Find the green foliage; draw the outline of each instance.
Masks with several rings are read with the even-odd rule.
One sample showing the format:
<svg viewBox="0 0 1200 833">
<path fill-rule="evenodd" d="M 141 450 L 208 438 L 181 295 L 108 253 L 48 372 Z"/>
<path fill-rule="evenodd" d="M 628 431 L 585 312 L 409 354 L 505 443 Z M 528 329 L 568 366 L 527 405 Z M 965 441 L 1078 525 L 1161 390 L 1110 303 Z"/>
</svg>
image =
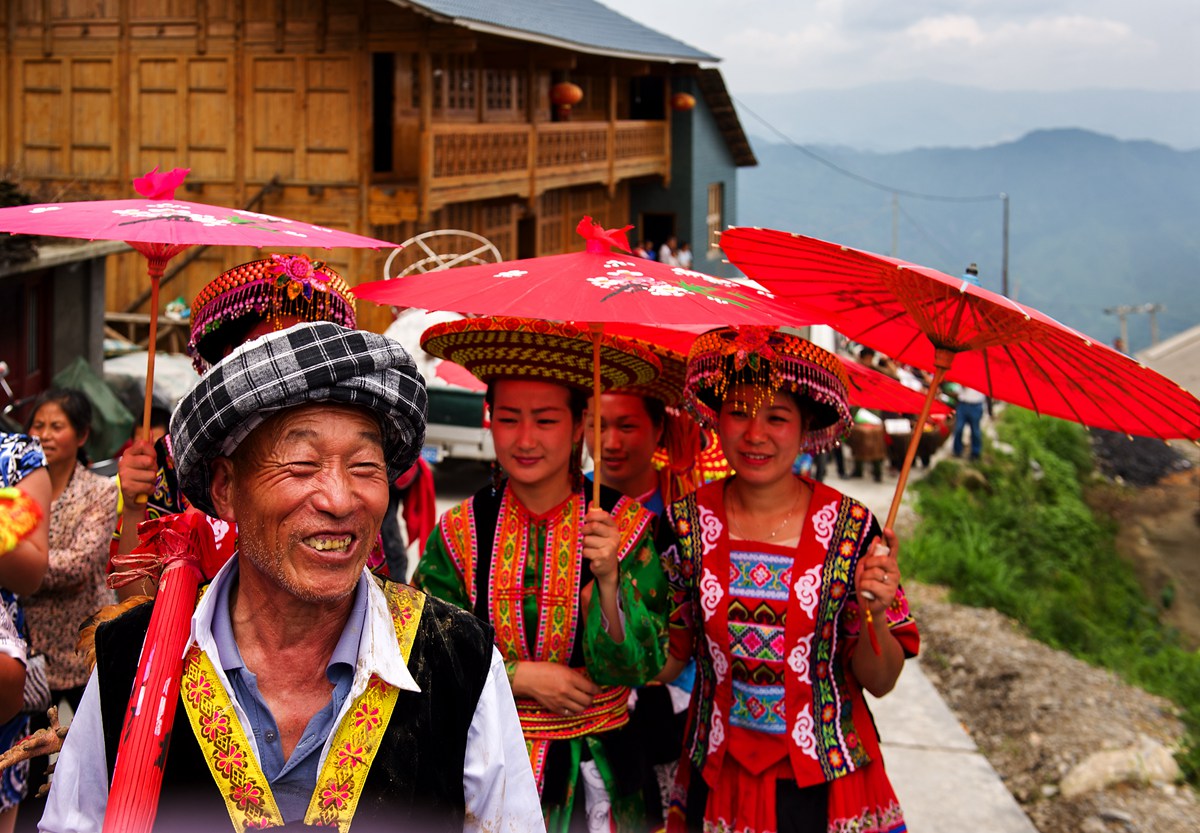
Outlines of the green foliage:
<svg viewBox="0 0 1200 833">
<path fill-rule="evenodd" d="M 1200 780 L 1200 654 L 1184 650 L 1173 631 L 1160 624 L 1153 604 L 1145 597 L 1130 568 L 1115 552 L 1113 521 L 1097 516 L 1084 500 L 1084 484 L 1093 469 L 1088 434 L 1080 426 L 1008 406 L 997 423 L 997 434 L 1009 453 L 993 447 L 980 464 L 969 470 L 956 461 L 943 461 L 916 487 L 921 523 L 913 540 L 905 544 L 906 573 L 916 579 L 948 586 L 956 602 L 994 608 L 1022 622 L 1036 639 L 1114 671 L 1151 692 L 1170 698 L 1181 707 L 1188 734 L 1180 762 L 1190 780 Z"/>
</svg>

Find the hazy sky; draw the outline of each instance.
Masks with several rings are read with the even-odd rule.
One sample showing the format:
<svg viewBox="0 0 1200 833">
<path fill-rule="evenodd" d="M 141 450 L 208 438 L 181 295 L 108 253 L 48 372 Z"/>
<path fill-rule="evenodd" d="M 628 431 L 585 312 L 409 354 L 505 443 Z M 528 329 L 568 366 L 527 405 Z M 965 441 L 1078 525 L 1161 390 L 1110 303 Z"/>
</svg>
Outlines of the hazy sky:
<svg viewBox="0 0 1200 833">
<path fill-rule="evenodd" d="M 734 94 L 852 86 L 887 81 L 922 79 L 1004 90 L 1070 90 L 1084 88 L 1114 88 L 1160 90 L 1200 90 L 1200 0 L 599 0 L 613 9 L 723 59 L 720 68 Z"/>
</svg>

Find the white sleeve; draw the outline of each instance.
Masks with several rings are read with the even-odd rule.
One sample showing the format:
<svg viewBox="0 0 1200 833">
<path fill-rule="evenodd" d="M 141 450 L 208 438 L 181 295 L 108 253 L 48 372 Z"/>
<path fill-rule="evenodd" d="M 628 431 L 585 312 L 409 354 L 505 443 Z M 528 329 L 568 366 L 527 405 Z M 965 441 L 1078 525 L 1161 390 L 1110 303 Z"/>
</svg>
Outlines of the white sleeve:
<svg viewBox="0 0 1200 833">
<path fill-rule="evenodd" d="M 539 798 L 510 686 L 500 653 L 493 647 L 491 666 L 470 726 L 466 749 L 463 782 L 466 811 L 465 833 L 546 833 Z"/>
<path fill-rule="evenodd" d="M 58 757 L 45 809 L 38 828 L 45 833 L 101 833 L 108 796 L 108 774 L 97 675 L 93 670 Z"/>
<path fill-rule="evenodd" d="M 23 665 L 28 666 L 27 649 L 25 641 L 18 632 L 5 604 L 0 604 L 0 655 L 5 655 L 17 660 Z"/>
</svg>

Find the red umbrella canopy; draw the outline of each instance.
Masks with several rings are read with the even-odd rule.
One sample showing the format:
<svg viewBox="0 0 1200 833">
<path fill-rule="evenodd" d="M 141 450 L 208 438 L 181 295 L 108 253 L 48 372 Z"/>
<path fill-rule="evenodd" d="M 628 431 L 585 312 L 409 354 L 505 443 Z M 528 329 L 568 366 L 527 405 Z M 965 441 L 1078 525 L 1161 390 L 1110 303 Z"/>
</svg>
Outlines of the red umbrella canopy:
<svg viewBox="0 0 1200 833">
<path fill-rule="evenodd" d="M 191 170 L 178 168 L 160 174 L 157 168 L 132 181 L 141 199 L 80 201 L 16 206 L 0 209 L 0 232 L 94 240 L 99 239 L 124 241 L 147 258 L 151 286 L 146 391 L 142 430 L 148 433 L 157 326 L 159 285 L 169 260 L 192 245 L 220 245 L 265 248 L 311 247 L 320 248 L 395 248 L 395 244 L 307 223 L 244 210 L 174 200 L 174 193 Z"/>
<path fill-rule="evenodd" d="M 930 370 L 943 369 L 945 378 L 986 392 L 992 397 L 1046 414 L 1095 427 L 1151 437 L 1200 439 L 1200 400 L 1173 381 L 1040 312 L 968 282 L 922 266 L 796 234 L 765 229 L 733 228 L 722 234 L 721 247 L 740 270 L 807 314 L 820 318 L 854 340 L 880 351 L 896 360 Z"/>
<path fill-rule="evenodd" d="M 918 414 L 922 409 L 925 398 L 923 393 L 907 387 L 883 373 L 856 362 L 842 359 L 850 383 L 848 391 L 850 403 L 855 406 L 907 414 Z M 606 327 L 606 331 L 662 345 L 687 355 L 696 337 L 707 329 L 703 327 L 682 328 L 678 327 L 658 327 L 634 324 L 613 324 Z M 949 414 L 951 409 L 940 401 L 935 401 L 930 412 L 937 414 Z"/>
<path fill-rule="evenodd" d="M 175 200 L 173 195 L 188 173 L 188 169 L 177 169 L 161 174 L 156 169 L 134 181 L 135 188 L 144 196 L 140 199 L 80 201 L 16 206 L 0 209 L 0 231 L 43 236 L 124 241 L 150 257 L 146 245 L 186 247 L 192 245 L 248 246 L 258 248 L 300 247 L 307 248 L 394 248 L 395 244 L 325 227 L 246 210 Z"/>
<path fill-rule="evenodd" d="M 807 324 L 794 308 L 776 301 L 769 292 L 741 283 L 610 251 L 614 245 L 628 252 L 624 229 L 605 231 L 586 216 L 576 229 L 586 241 L 586 251 L 466 267 L 361 284 L 355 288 L 356 296 L 382 304 L 466 313 L 599 323 L 626 321 L 675 324 Z"/>
</svg>

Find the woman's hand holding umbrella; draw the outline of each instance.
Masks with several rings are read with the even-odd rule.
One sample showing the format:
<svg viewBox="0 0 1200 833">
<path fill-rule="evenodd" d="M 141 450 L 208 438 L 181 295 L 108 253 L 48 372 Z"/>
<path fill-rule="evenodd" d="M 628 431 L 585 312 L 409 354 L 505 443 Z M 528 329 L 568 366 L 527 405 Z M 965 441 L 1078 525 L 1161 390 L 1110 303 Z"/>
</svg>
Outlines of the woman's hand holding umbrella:
<svg viewBox="0 0 1200 833">
<path fill-rule="evenodd" d="M 621 642 L 624 636 L 620 618 L 617 597 L 617 590 L 619 571 L 618 548 L 620 538 L 615 522 L 610 514 L 599 507 L 593 506 L 585 517 L 583 545 L 583 557 L 588 560 L 594 579 L 593 587 L 585 590 L 585 604 L 596 591 L 599 595 L 596 600 L 607 623 L 608 634 L 616 642 Z"/>
<path fill-rule="evenodd" d="M 882 539 L 877 536 L 868 547 L 866 555 L 859 559 L 855 572 L 855 587 L 862 613 L 862 628 L 866 630 L 871 651 L 855 651 L 853 661 L 854 672 L 865 688 L 880 697 L 890 689 L 898 673 L 895 667 L 905 660 L 898 642 L 890 635 L 886 613 L 895 600 L 901 580 L 898 562 L 899 550 L 897 537 L 891 528 L 884 528 Z M 876 677 L 889 682 L 885 684 L 875 684 Z"/>
</svg>

